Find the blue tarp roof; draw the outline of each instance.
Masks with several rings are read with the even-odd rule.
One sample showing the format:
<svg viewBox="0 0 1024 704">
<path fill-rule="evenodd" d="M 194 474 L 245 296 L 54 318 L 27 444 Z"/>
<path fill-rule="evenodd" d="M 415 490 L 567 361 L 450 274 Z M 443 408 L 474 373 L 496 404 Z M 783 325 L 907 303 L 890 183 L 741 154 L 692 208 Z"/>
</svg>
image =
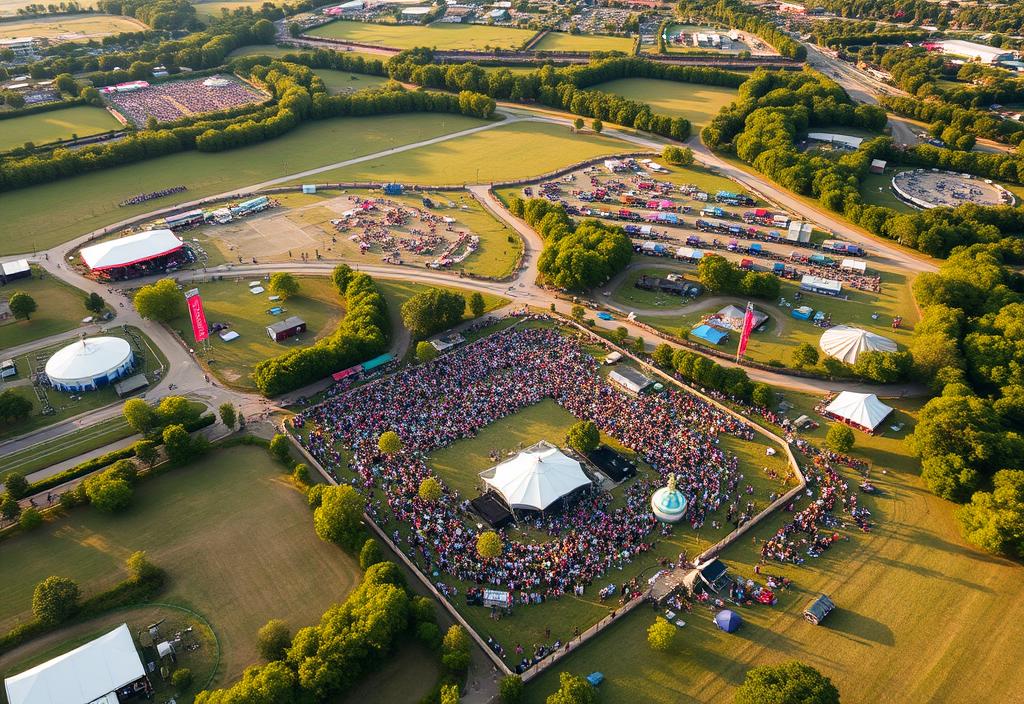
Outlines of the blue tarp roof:
<svg viewBox="0 0 1024 704">
<path fill-rule="evenodd" d="M 370 371 L 385 364 L 386 364 L 394 359 L 391 354 L 385 353 L 374 358 L 362 364 L 363 370 L 366 371 Z"/>
<path fill-rule="evenodd" d="M 727 337 L 727 333 L 705 324 L 702 324 L 692 330 L 692 334 L 697 337 L 713 344 L 719 344 Z"/>
</svg>

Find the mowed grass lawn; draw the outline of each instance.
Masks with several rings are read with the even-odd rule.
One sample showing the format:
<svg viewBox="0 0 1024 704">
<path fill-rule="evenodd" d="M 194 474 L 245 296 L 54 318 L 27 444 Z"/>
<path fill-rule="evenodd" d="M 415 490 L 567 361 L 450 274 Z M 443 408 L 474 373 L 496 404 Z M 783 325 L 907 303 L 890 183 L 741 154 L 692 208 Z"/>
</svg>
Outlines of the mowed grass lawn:
<svg viewBox="0 0 1024 704">
<path fill-rule="evenodd" d="M 73 431 L 54 439 L 48 440 L 19 451 L 6 454 L 0 460 L 0 482 L 8 472 L 15 471 L 26 475 L 78 456 L 135 434 L 121 415 Z"/>
<path fill-rule="evenodd" d="M 0 151 L 20 147 L 28 142 L 38 145 L 56 141 L 69 139 L 73 136 L 83 137 L 119 129 L 122 125 L 108 112 L 100 107 L 79 105 L 53 111 L 7 119 L 0 123 Z"/>
<path fill-rule="evenodd" d="M 327 69 L 317 69 L 313 72 L 322 78 L 328 91 L 332 94 L 348 93 L 376 87 L 386 83 L 388 79 L 384 77 Z"/>
<path fill-rule="evenodd" d="M 26 293 L 37 302 L 37 311 L 27 320 L 10 319 L 0 322 L 0 354 L 13 347 L 19 346 L 78 327 L 81 320 L 93 314 L 84 308 L 85 293 L 53 277 L 38 267 L 32 267 L 33 278 L 15 280 L 0 289 L 0 298 L 6 299 L 17 292 Z"/>
<path fill-rule="evenodd" d="M 1001 701 L 1024 687 L 1024 674 L 1017 655 L 1024 647 L 1024 631 L 1006 626 L 1024 619 L 1024 601 L 1019 598 L 1021 565 L 980 553 L 962 543 L 953 516 L 953 505 L 930 494 L 921 484 L 916 463 L 906 456 L 905 438 L 910 426 L 899 434 L 870 439 L 858 432 L 855 452 L 873 462 L 872 480 L 881 491 L 875 496 L 859 495 L 875 523 L 870 534 L 852 530 L 849 542 L 841 542 L 818 559 L 797 567 L 770 562 L 759 579 L 752 571 L 760 552 L 750 539 L 739 541 L 721 556 L 732 573 L 760 580 L 765 573 L 783 574 L 794 580 L 794 588 L 779 593 L 778 606 L 739 608 L 746 625 L 731 636 L 720 631 L 710 622 L 713 612 L 700 608 L 681 616 L 686 622 L 669 653 L 655 653 L 646 644 L 646 631 L 655 618 L 650 609 L 640 608 L 528 686 L 528 703 L 537 704 L 557 688 L 557 672 L 568 671 L 583 675 L 598 670 L 606 675 L 600 694 L 602 704 L 702 702 L 728 704 L 749 667 L 797 659 L 816 667 L 838 686 L 844 704 Z M 800 617 L 804 606 L 820 593 L 828 594 L 839 608 L 819 627 L 812 626 Z M 919 403 L 890 402 L 911 425 Z M 760 539 L 769 536 L 785 519 L 784 514 L 775 517 L 756 532 Z M 804 413 L 813 406 L 814 398 L 786 392 Z M 819 440 L 826 431 L 824 426 L 811 435 Z"/>
<path fill-rule="evenodd" d="M 701 85 L 654 79 L 638 78 L 627 78 L 594 85 L 593 89 L 615 94 L 651 105 L 653 111 L 657 113 L 687 118 L 698 129 L 704 126 L 724 107 L 736 99 L 737 93 L 735 89 L 725 87 Z"/>
<path fill-rule="evenodd" d="M 160 601 L 189 607 L 207 618 L 219 638 L 223 653 L 222 668 L 215 684 L 223 685 L 237 678 L 245 667 L 257 661 L 256 632 L 268 619 L 283 618 L 293 631 L 316 622 L 328 606 L 343 600 L 361 577 L 357 563 L 338 547 L 320 541 L 314 533 L 311 514 L 304 496 L 262 448 L 241 446 L 214 452 L 199 461 L 140 484 L 127 512 L 112 516 L 82 507 L 34 532 L 15 536 L 0 545 L 5 577 L 0 582 L 0 628 L 4 631 L 30 618 L 34 585 L 52 574 L 76 579 L 86 595 L 94 594 L 125 578 L 124 561 L 135 550 L 145 550 L 150 560 L 168 572 L 170 582 Z"/>
<path fill-rule="evenodd" d="M 593 134 L 573 134 L 566 126 L 537 122 L 518 122 L 436 144 L 334 170 L 318 175 L 320 181 L 370 180 L 375 182 L 395 180 L 413 184 L 448 185 L 528 178 L 598 156 L 636 150 L 631 145 L 616 139 Z"/>
<path fill-rule="evenodd" d="M 240 337 L 229 342 L 222 341 L 216 333 L 211 335 L 212 352 L 203 359 L 206 367 L 222 381 L 232 386 L 251 390 L 256 389 L 249 375 L 257 363 L 295 348 L 306 347 L 321 337 L 331 334 L 336 328 L 343 314 L 342 302 L 328 278 L 298 277 L 300 288 L 298 295 L 283 301 L 271 302 L 269 289 L 261 294 L 252 294 L 247 283 L 255 278 L 236 281 L 213 281 L 198 285 L 209 325 L 219 322 L 227 323 Z M 267 326 L 295 315 L 307 322 L 307 332 L 280 342 L 271 340 L 266 330 Z M 186 340 L 192 341 L 191 327 L 186 313 L 169 324 Z M 267 310 L 279 306 L 285 310 L 279 315 L 271 315 Z"/>
<path fill-rule="evenodd" d="M 269 1 L 275 5 L 282 4 L 271 0 L 232 0 L 223 2 L 192 2 L 200 19 L 209 18 L 220 18 L 223 10 L 227 9 L 230 13 L 237 9 L 251 8 L 253 11 L 257 11 L 265 4 Z"/>
<path fill-rule="evenodd" d="M 481 51 L 487 48 L 514 49 L 519 47 L 535 35 L 535 31 L 506 27 L 441 23 L 427 26 L 367 23 L 342 20 L 338 20 L 314 29 L 307 33 L 309 36 L 329 38 L 403 49 L 418 47 L 429 47 L 441 50 L 474 50 Z"/>
<path fill-rule="evenodd" d="M 87 14 L 75 16 L 43 17 L 3 23 L 0 27 L 0 39 L 8 39 L 28 36 L 51 39 L 60 38 L 64 35 L 84 35 L 74 40 L 83 41 L 93 38 L 126 32 L 136 32 L 149 28 L 140 21 L 130 17 L 101 14 Z"/>
<path fill-rule="evenodd" d="M 255 145 L 218 153 L 186 152 L 0 194 L 0 255 L 48 248 L 123 218 L 278 177 L 484 124 L 481 120 L 456 115 L 411 114 L 369 117 L 328 119 L 305 124 L 281 137 Z M 187 193 L 123 208 L 117 204 L 129 196 L 185 184 Z"/>
<path fill-rule="evenodd" d="M 631 55 L 634 41 L 633 37 L 617 37 L 601 35 L 572 34 L 561 32 L 549 32 L 533 47 L 531 51 L 580 52 L 596 52 L 619 51 Z"/>
</svg>

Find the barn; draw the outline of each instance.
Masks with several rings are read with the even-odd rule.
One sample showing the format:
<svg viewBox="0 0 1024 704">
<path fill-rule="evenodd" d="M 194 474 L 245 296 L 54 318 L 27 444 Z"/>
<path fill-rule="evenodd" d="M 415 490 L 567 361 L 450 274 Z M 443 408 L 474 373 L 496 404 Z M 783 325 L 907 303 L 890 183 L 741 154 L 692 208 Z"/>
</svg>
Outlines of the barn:
<svg viewBox="0 0 1024 704">
<path fill-rule="evenodd" d="M 281 342 L 289 338 L 305 332 L 307 328 L 306 322 L 297 316 L 291 316 L 286 319 L 267 326 L 266 330 L 270 338 L 276 342 Z"/>
</svg>

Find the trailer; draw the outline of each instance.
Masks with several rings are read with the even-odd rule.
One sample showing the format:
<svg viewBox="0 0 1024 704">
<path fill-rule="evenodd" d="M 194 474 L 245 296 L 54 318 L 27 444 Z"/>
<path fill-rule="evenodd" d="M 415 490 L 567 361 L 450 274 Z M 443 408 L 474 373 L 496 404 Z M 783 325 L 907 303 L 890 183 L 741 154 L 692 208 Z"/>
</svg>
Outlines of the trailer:
<svg viewBox="0 0 1024 704">
<path fill-rule="evenodd" d="M 203 224 L 206 220 L 205 212 L 202 209 L 198 209 L 174 215 L 166 216 L 164 220 L 166 227 L 171 230 L 177 230 L 192 227 Z"/>
<path fill-rule="evenodd" d="M 836 253 L 844 254 L 850 256 L 864 256 L 866 253 L 861 247 L 855 244 L 839 240 L 825 240 L 821 246 L 823 250 Z"/>
<path fill-rule="evenodd" d="M 231 214 L 235 217 L 242 217 L 260 212 L 270 207 L 270 201 L 268 196 L 261 196 L 243 202 L 230 208 Z"/>
</svg>

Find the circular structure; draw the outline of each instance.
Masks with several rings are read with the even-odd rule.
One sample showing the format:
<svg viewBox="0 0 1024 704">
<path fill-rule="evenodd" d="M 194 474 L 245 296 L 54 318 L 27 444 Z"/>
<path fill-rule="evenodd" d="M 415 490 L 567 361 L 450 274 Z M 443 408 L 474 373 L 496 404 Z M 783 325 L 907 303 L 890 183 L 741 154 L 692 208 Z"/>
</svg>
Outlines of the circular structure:
<svg viewBox="0 0 1024 704">
<path fill-rule="evenodd" d="M 842 325 L 838 325 L 827 330 L 822 335 L 819 341 L 820 348 L 829 356 L 848 364 L 854 364 L 861 353 L 870 351 L 887 352 L 894 352 L 898 350 L 895 342 L 883 336 L 858 328 Z"/>
<path fill-rule="evenodd" d="M 682 519 L 686 512 L 688 503 L 684 495 L 677 488 L 674 474 L 669 474 L 668 485 L 659 489 L 653 494 L 651 501 L 651 507 L 658 520 L 668 523 L 675 523 Z"/>
<path fill-rule="evenodd" d="M 45 366 L 46 374 L 54 388 L 65 391 L 77 391 L 94 390 L 98 387 L 117 380 L 131 370 L 134 360 L 134 355 L 130 345 L 126 340 L 114 337 L 94 337 L 73 343 L 63 348 L 50 357 Z"/>
<path fill-rule="evenodd" d="M 924 209 L 940 207 L 956 207 L 964 204 L 971 203 L 983 206 L 1010 205 L 1015 204 L 1015 197 L 1006 189 L 990 180 L 948 171 L 917 169 L 897 173 L 892 180 L 892 190 L 902 200 L 913 206 Z"/>
</svg>

